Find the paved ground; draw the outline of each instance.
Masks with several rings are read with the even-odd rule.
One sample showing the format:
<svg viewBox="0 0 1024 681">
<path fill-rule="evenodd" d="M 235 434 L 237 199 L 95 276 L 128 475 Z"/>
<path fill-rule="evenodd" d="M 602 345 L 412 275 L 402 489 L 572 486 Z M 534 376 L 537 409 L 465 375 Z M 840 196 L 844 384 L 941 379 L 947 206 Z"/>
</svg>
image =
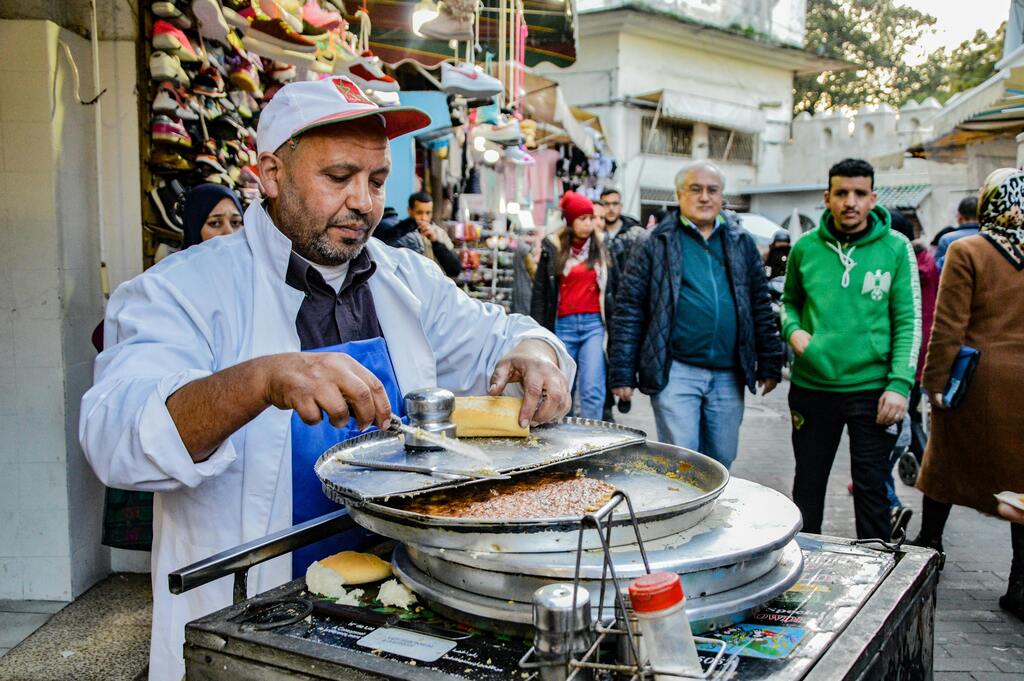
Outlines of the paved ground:
<svg viewBox="0 0 1024 681">
<path fill-rule="evenodd" d="M 952 511 L 944 538 L 947 561 L 939 583 L 936 622 L 935 659 L 935 681 L 992 681 L 1024 678 L 1024 623 L 998 608 L 997 600 L 1005 591 L 1010 559 L 1009 526 L 1003 521 L 982 515 L 970 509 L 957 507 Z M 741 433 L 740 455 L 732 470 L 733 475 L 752 480 L 789 494 L 791 490 L 793 467 L 788 410 L 786 405 L 787 383 L 766 398 L 747 397 L 747 409 Z M 845 437 L 829 482 L 823 533 L 841 536 L 855 536 L 852 498 L 845 487 L 850 478 L 848 450 Z M 652 438 L 657 436 L 648 400 L 641 395 L 628 415 L 616 415 L 619 422 L 646 430 Z M 921 493 L 897 480 L 897 494 L 916 512 L 910 526 L 910 537 L 919 529 Z"/>
<path fill-rule="evenodd" d="M 0 644 L 17 645 L 0 658 L 0 679 L 14 681 L 138 681 L 147 664 L 151 615 L 151 596 L 149 576 L 138 574 L 116 574 L 105 578 L 70 604 L 54 602 L 0 601 Z"/>
</svg>

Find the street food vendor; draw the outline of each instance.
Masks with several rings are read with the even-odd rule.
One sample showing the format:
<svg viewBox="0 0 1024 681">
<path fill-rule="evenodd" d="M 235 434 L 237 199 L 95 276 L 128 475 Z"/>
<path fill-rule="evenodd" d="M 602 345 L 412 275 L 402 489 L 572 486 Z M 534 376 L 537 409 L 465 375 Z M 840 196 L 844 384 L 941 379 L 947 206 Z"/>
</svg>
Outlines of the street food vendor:
<svg viewBox="0 0 1024 681">
<path fill-rule="evenodd" d="M 470 299 L 432 262 L 410 251 L 393 249 L 369 238 L 385 207 L 385 182 L 391 169 L 388 139 L 423 128 L 430 120 L 424 112 L 406 107 L 377 108 L 348 78 L 334 77 L 283 86 L 262 111 L 257 132 L 258 166 L 267 199 L 246 209 L 242 231 L 178 253 L 118 288 L 107 306 L 105 325 L 108 347 L 96 360 L 95 383 L 81 402 L 80 442 L 96 474 L 108 486 L 156 492 L 152 573 L 154 600 L 149 679 L 180 680 L 185 672 L 182 655 L 185 623 L 231 603 L 232 581 L 225 578 L 178 596 L 168 593 L 168 572 L 331 511 L 312 466 L 324 449 L 372 425 L 382 426 L 401 413 L 401 395 L 416 388 L 439 386 L 464 395 L 500 394 L 516 382 L 524 397 L 520 420 L 543 424 L 567 413 L 574 366 L 558 339 L 528 318 Z M 249 575 L 250 595 L 280 585 L 305 569 L 285 556 L 261 565 Z"/>
</svg>

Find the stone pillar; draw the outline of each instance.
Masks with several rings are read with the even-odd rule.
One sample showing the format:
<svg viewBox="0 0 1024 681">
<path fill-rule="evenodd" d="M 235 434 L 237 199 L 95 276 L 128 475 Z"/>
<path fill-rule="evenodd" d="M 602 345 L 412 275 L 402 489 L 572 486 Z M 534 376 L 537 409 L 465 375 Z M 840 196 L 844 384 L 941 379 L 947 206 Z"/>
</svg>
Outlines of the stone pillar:
<svg viewBox="0 0 1024 681">
<path fill-rule="evenodd" d="M 79 104 L 78 97 L 91 98 L 94 92 L 89 42 L 47 20 L 4 21 L 0 21 L 0 322 L 0 459 L 5 473 L 0 477 L 0 599 L 71 600 L 109 571 L 109 553 L 100 543 L 103 491 L 80 450 L 77 437 L 80 397 L 92 382 L 93 349 L 89 337 L 102 316 L 103 299 L 99 283 L 99 235 L 94 124 L 96 107 Z M 76 94 L 71 61 L 77 65 L 80 84 Z"/>
</svg>

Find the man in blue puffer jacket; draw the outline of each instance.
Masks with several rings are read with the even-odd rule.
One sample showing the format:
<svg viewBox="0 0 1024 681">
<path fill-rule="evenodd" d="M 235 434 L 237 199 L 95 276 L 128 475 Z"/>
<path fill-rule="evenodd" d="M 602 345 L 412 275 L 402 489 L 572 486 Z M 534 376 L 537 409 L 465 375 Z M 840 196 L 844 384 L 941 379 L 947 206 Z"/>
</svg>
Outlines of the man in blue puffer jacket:
<svg viewBox="0 0 1024 681">
<path fill-rule="evenodd" d="M 729 467 L 736 456 L 744 407 L 743 387 L 755 392 L 759 383 L 765 395 L 781 380 L 782 352 L 761 257 L 751 236 L 742 229 L 735 214 L 723 211 L 724 177 L 715 165 L 699 160 L 687 165 L 675 176 L 679 210 L 671 210 L 634 253 L 618 289 L 609 344 L 610 383 L 617 398 L 629 400 L 635 387 L 652 397 L 659 440 L 703 452 Z"/>
</svg>

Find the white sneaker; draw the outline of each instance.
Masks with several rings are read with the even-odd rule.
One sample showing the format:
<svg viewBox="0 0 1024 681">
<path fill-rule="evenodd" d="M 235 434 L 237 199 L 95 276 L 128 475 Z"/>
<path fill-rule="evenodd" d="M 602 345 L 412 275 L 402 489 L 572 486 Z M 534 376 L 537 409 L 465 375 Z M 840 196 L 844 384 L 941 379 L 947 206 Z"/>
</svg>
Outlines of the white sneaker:
<svg viewBox="0 0 1024 681">
<path fill-rule="evenodd" d="M 230 28 L 221 9 L 221 4 L 216 0 L 192 0 L 192 10 L 197 20 L 199 34 L 206 38 L 229 46 L 228 37 Z"/>
<path fill-rule="evenodd" d="M 474 36 L 471 19 L 460 21 L 443 8 L 443 3 L 438 3 L 439 12 L 437 17 L 421 24 L 420 33 L 424 36 L 447 42 L 451 40 L 462 41 L 472 40 Z"/>
<path fill-rule="evenodd" d="M 486 74 L 479 67 L 463 63 L 453 65 L 444 61 L 441 66 L 442 70 L 442 90 L 449 94 L 457 94 L 472 98 L 484 98 L 493 96 L 502 92 L 503 87 L 500 81 Z"/>
<path fill-rule="evenodd" d="M 496 125 L 483 124 L 476 126 L 473 133 L 483 137 L 488 140 L 505 145 L 519 145 L 522 141 L 522 136 L 518 120 L 513 118 L 504 123 Z"/>
<path fill-rule="evenodd" d="M 364 93 L 379 106 L 384 107 L 396 106 L 400 104 L 400 96 L 398 92 L 393 92 L 377 90 L 368 90 Z"/>
<path fill-rule="evenodd" d="M 338 60 L 335 67 L 336 73 L 343 73 L 350 76 L 363 91 L 372 90 L 384 92 L 398 92 L 400 87 L 397 81 L 392 77 L 384 73 L 380 66 L 380 59 L 367 50 L 350 61 L 345 62 Z"/>
<path fill-rule="evenodd" d="M 151 54 L 149 65 L 152 80 L 169 80 L 186 86 L 190 84 L 190 80 L 187 74 L 181 66 L 179 59 L 177 57 L 161 51 L 156 51 Z"/>
<path fill-rule="evenodd" d="M 535 160 L 522 145 L 507 147 L 504 152 L 505 160 L 517 165 L 522 165 L 527 166 L 535 164 Z"/>
</svg>

